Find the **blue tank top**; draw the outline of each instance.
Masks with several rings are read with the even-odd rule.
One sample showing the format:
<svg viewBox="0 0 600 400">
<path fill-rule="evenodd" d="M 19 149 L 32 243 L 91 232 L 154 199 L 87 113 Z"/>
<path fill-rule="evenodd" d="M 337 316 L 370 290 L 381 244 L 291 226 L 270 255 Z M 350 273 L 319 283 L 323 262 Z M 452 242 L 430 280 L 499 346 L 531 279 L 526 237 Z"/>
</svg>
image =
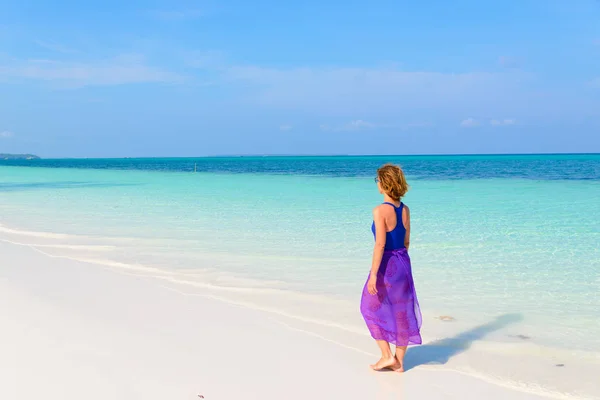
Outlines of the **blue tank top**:
<svg viewBox="0 0 600 400">
<path fill-rule="evenodd" d="M 405 240 L 406 230 L 404 226 L 402 216 L 402 212 L 404 204 L 401 202 L 399 207 L 396 207 L 393 203 L 386 202 L 382 204 L 388 204 L 394 207 L 396 214 L 397 220 L 396 227 L 391 231 L 386 233 L 386 239 L 385 250 L 395 250 L 405 248 Z M 372 232 L 375 237 L 375 225 L 373 221 L 372 228 Z"/>
</svg>

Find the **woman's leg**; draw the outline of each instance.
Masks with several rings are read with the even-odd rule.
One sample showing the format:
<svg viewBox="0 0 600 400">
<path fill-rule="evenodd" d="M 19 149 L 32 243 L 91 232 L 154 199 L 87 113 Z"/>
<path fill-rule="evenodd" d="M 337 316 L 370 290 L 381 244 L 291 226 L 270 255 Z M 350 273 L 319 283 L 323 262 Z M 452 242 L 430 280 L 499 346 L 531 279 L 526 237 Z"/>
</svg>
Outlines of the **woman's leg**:
<svg viewBox="0 0 600 400">
<path fill-rule="evenodd" d="M 396 358 L 395 358 L 391 352 L 389 343 L 383 340 L 376 340 L 382 354 L 381 359 L 376 363 L 370 366 L 371 368 L 377 371 L 394 366 L 397 362 Z"/>
<path fill-rule="evenodd" d="M 404 372 L 404 366 L 403 362 L 405 354 L 406 354 L 407 346 L 396 346 L 396 350 L 395 354 L 396 364 L 393 369 L 397 372 Z"/>
</svg>

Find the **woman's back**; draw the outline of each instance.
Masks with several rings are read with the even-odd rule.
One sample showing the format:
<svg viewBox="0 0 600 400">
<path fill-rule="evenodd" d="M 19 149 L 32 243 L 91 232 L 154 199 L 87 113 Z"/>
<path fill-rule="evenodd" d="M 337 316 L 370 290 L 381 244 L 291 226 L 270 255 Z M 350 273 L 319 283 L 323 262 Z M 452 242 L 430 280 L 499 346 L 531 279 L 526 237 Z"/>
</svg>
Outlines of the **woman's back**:
<svg viewBox="0 0 600 400">
<path fill-rule="evenodd" d="M 392 217 L 388 220 L 386 217 L 386 223 L 389 223 L 388 227 L 394 227 L 390 231 L 386 231 L 386 239 L 385 250 L 390 251 L 405 248 L 405 243 L 406 229 L 403 222 L 403 213 L 404 205 L 401 201 L 399 208 L 392 203 L 386 202 L 382 204 L 393 208 L 395 216 L 395 224 Z M 375 225 L 373 222 L 372 231 L 375 236 Z"/>
</svg>

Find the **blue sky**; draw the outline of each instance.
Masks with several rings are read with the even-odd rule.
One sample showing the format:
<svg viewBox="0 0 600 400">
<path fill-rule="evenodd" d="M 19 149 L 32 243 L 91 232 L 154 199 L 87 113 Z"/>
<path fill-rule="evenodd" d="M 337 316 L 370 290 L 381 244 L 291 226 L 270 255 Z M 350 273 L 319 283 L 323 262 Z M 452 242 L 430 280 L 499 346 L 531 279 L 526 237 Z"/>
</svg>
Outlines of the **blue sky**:
<svg viewBox="0 0 600 400">
<path fill-rule="evenodd" d="M 316 1 L 290 2 L 270 0 L 236 1 L 15 1 L 0 0 L 0 152 L 31 152 L 46 157 L 192 156 L 228 154 L 401 154 L 551 152 L 600 152 L 600 0 L 534 0 Z"/>
</svg>

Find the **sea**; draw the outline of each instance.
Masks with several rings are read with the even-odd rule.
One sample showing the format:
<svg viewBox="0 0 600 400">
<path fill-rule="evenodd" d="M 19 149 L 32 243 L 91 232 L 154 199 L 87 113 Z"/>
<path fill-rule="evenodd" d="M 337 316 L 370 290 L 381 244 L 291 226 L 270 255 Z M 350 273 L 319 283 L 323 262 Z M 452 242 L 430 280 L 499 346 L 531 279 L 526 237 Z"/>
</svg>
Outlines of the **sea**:
<svg viewBox="0 0 600 400">
<path fill-rule="evenodd" d="M 31 247 L 50 256 L 83 260 L 93 268 L 108 268 L 116 272 L 150 277 L 169 289 L 200 295 L 210 293 L 213 297 L 262 310 L 302 324 L 304 328 L 341 342 L 354 335 L 369 336 L 359 314 L 360 293 L 369 272 L 373 246 L 372 209 L 383 201 L 374 181 L 377 167 L 389 162 L 402 165 L 411 189 L 403 200 L 411 209 L 411 257 L 416 288 L 423 313 L 423 337 L 428 343 L 457 337 L 453 344 L 465 351 L 477 342 L 480 350 L 494 354 L 505 351 L 560 363 L 567 359 L 600 370 L 600 154 L 563 154 L 553 155 L 361 156 L 272 156 L 256 157 L 83 159 L 0 160 L 0 239 Z M 556 382 L 536 382 L 557 398 L 583 393 L 594 399 L 584 382 L 572 388 L 551 386 Z M 476 366 L 478 373 L 519 386 L 521 378 Z M 476 367 L 472 364 L 452 367 L 467 373 Z"/>
</svg>

